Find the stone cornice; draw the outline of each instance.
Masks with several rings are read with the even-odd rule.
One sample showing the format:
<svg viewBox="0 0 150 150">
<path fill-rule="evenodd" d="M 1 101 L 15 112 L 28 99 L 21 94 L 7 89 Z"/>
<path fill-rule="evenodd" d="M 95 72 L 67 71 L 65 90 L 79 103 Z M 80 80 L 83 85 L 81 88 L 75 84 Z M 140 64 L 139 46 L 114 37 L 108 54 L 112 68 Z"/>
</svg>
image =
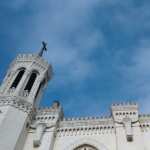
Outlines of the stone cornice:
<svg viewBox="0 0 150 150">
<path fill-rule="evenodd" d="M 46 107 L 41 108 L 43 107 L 41 107 L 37 109 L 37 115 L 43 115 L 50 114 L 54 113 L 55 114 L 61 111 L 60 109 L 62 108 L 58 108 Z"/>
<path fill-rule="evenodd" d="M 33 109 L 32 103 L 31 105 L 29 102 L 28 102 L 17 97 L 12 97 L 4 96 L 0 96 L 0 107 L 3 106 L 11 106 L 16 108 L 28 114 L 32 115 Z"/>
<path fill-rule="evenodd" d="M 60 127 L 68 127 L 77 126 L 81 126 L 96 125 L 113 125 L 113 119 L 110 117 L 85 117 L 85 118 L 83 117 L 81 118 L 67 118 L 63 119 L 60 123 Z"/>
<path fill-rule="evenodd" d="M 110 120 L 113 118 L 109 116 L 101 116 L 99 117 L 79 117 L 65 118 L 63 119 L 64 123 L 66 120 L 66 122 L 71 121 L 95 121 L 100 120 L 100 121 L 104 120 L 102 121 Z"/>
<path fill-rule="evenodd" d="M 69 136 L 84 135 L 103 134 L 113 134 L 115 131 L 115 129 L 113 125 L 89 125 L 85 126 L 78 126 L 66 127 L 62 128 L 61 126 L 61 128 L 57 128 L 57 135 L 58 137 Z"/>
<path fill-rule="evenodd" d="M 32 61 L 36 60 L 41 64 L 48 66 L 49 66 L 49 63 L 42 57 L 40 57 L 36 54 L 20 54 L 16 57 L 16 61 Z"/>
</svg>

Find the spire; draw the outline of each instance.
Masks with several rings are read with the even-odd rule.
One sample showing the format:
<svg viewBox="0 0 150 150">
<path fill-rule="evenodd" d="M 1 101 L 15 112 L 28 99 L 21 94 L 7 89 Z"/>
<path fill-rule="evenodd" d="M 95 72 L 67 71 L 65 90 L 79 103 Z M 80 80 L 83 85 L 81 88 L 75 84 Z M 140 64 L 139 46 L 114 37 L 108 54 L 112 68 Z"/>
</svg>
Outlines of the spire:
<svg viewBox="0 0 150 150">
<path fill-rule="evenodd" d="M 47 50 L 47 43 L 43 41 L 42 42 L 42 47 L 39 53 L 37 54 L 41 57 L 42 57 L 45 50 L 46 52 Z"/>
</svg>

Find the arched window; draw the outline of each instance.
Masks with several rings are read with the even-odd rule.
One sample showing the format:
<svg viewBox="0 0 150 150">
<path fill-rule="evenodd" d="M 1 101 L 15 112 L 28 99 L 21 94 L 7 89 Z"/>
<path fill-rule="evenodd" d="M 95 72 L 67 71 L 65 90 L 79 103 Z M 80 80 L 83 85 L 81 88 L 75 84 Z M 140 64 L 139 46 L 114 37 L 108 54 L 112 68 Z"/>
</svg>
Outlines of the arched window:
<svg viewBox="0 0 150 150">
<path fill-rule="evenodd" d="M 25 71 L 25 69 L 21 69 L 18 73 L 16 77 L 11 86 L 11 88 L 16 88 L 17 87 L 19 83 L 22 78 Z"/>
<path fill-rule="evenodd" d="M 85 145 L 87 144 L 83 145 L 82 145 L 74 149 L 75 150 L 98 150 L 96 148 L 90 145 Z"/>
<path fill-rule="evenodd" d="M 37 73 L 35 72 L 33 72 L 30 77 L 26 85 L 24 90 L 30 92 L 35 81 L 37 76 Z"/>
</svg>

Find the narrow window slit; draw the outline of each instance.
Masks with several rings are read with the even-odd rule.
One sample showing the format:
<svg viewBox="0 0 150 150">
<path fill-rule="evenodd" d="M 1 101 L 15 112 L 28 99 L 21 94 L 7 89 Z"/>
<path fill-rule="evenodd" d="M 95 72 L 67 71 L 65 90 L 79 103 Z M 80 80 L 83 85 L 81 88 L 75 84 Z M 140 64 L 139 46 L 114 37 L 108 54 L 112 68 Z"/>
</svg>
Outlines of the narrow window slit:
<svg viewBox="0 0 150 150">
<path fill-rule="evenodd" d="M 37 73 L 32 73 L 26 85 L 24 90 L 30 92 L 35 81 L 37 76 Z"/>
<path fill-rule="evenodd" d="M 24 69 L 20 71 L 19 72 L 17 75 L 10 88 L 16 88 L 21 80 L 24 74 L 25 70 Z"/>
</svg>

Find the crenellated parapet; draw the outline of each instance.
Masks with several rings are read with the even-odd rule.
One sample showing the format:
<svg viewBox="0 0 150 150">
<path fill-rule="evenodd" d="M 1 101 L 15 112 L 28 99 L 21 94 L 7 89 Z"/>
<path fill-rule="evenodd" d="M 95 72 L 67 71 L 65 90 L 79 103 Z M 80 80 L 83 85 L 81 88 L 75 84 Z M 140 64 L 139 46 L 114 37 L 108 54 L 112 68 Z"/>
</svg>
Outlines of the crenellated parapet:
<svg viewBox="0 0 150 150">
<path fill-rule="evenodd" d="M 85 126 L 80 126 L 68 127 L 64 128 L 66 127 L 61 128 L 63 127 L 57 129 L 57 135 L 58 137 L 69 136 L 85 135 L 93 135 L 108 134 L 114 134 L 115 130 L 113 125 L 87 125 Z"/>
<path fill-rule="evenodd" d="M 67 135 L 80 133 L 81 134 L 89 133 L 93 134 L 97 134 L 112 133 L 115 129 L 116 128 L 124 126 L 126 130 L 126 134 L 129 136 L 132 135 L 132 127 L 135 126 L 144 127 L 148 127 L 150 123 L 150 115 L 139 115 L 138 112 L 138 105 L 135 103 L 113 104 L 111 107 L 112 112 L 112 116 L 108 116 L 88 117 L 77 117 L 63 118 L 63 113 L 62 108 L 58 102 L 54 103 L 51 107 L 39 108 L 37 111 L 35 119 L 35 123 L 42 123 L 46 124 L 50 126 L 57 123 L 57 132 L 59 136 L 63 136 Z"/>
<path fill-rule="evenodd" d="M 60 122 L 59 127 L 57 130 L 57 133 L 58 137 L 68 136 L 87 135 L 110 134 L 114 133 L 114 126 L 113 119 L 110 117 L 83 117 L 79 118 L 65 118 Z"/>
<path fill-rule="evenodd" d="M 28 114 L 28 116 L 29 114 L 31 121 L 34 113 L 33 105 L 30 103 L 26 101 L 20 97 L 14 97 L 4 96 L 0 96 L 0 107 L 6 106 L 10 106 L 15 108 Z"/>
<path fill-rule="evenodd" d="M 136 103 L 121 103 L 119 104 L 113 104 L 111 107 L 112 114 L 115 122 L 122 123 L 124 118 L 130 118 L 132 122 L 134 122 L 138 121 L 138 104 Z"/>
<path fill-rule="evenodd" d="M 31 124 L 29 132 L 33 134 L 33 146 L 34 148 L 42 146 L 42 143 L 45 137 L 44 135 L 49 135 L 51 143 L 53 143 L 55 139 L 58 140 L 63 140 L 64 138 L 68 138 L 72 137 L 73 138 L 84 137 L 88 138 L 93 137 L 115 137 L 116 135 L 122 138 L 126 138 L 128 143 L 129 142 L 136 140 L 135 135 L 136 137 L 135 132 L 139 131 L 144 132 L 150 132 L 150 115 L 139 115 L 138 112 L 138 105 L 134 103 L 118 104 L 113 104 L 111 107 L 112 112 L 111 115 L 107 116 L 87 117 L 69 117 L 67 118 L 63 116 L 63 111 L 58 101 L 57 101 L 53 103 L 51 107 L 43 107 L 45 108 L 40 107 L 36 112 L 35 118 Z"/>
<path fill-rule="evenodd" d="M 36 121 L 46 120 L 51 119 L 49 120 L 54 120 L 54 121 L 58 119 L 60 120 L 61 119 L 62 121 L 63 115 L 63 110 L 59 102 L 58 101 L 54 101 L 51 107 L 42 107 L 44 108 L 40 107 L 38 110 L 37 108 Z"/>
</svg>

